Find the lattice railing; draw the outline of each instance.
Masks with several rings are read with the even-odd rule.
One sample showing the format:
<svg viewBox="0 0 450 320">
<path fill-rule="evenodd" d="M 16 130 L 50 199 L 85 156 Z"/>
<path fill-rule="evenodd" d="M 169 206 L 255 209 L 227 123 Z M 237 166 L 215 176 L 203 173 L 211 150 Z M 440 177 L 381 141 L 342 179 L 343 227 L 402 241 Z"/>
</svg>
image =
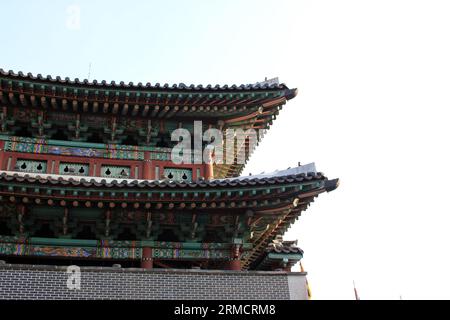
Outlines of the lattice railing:
<svg viewBox="0 0 450 320">
<path fill-rule="evenodd" d="M 164 168 L 164 178 L 176 181 L 192 181 L 192 169 L 176 168 Z"/>
<path fill-rule="evenodd" d="M 131 171 L 130 167 L 124 166 L 117 166 L 105 165 L 101 167 L 101 176 L 103 177 L 116 178 L 121 178 L 126 179 L 131 177 Z"/>
<path fill-rule="evenodd" d="M 15 171 L 25 172 L 36 173 L 46 173 L 47 171 L 47 162 L 45 161 L 27 160 L 21 159 L 17 159 L 16 164 L 14 168 Z"/>
<path fill-rule="evenodd" d="M 59 166 L 59 174 L 66 175 L 71 175 L 88 176 L 89 172 L 89 166 L 88 164 L 70 163 L 65 163 L 61 162 Z"/>
</svg>

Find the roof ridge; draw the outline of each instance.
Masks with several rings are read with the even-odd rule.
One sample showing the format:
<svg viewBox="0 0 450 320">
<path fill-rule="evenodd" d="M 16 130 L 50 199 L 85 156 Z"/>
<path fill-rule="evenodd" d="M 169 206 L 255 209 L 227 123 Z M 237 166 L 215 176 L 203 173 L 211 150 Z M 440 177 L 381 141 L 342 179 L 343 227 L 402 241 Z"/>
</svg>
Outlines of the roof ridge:
<svg viewBox="0 0 450 320">
<path fill-rule="evenodd" d="M 249 185 L 253 185 L 257 183 L 261 185 L 270 183 L 290 183 L 294 181 L 301 182 L 315 180 L 328 180 L 322 173 L 318 172 L 299 173 L 283 176 L 275 176 L 260 178 L 255 177 L 251 178 L 240 179 L 236 178 L 222 179 L 186 181 L 178 181 L 166 179 L 162 180 L 125 179 L 84 176 L 75 176 L 55 174 L 47 174 L 11 171 L 6 171 L 2 170 L 0 173 L 0 179 L 11 180 L 25 180 L 32 182 L 38 180 L 44 183 L 70 183 L 76 185 L 82 184 L 87 185 L 118 186 L 145 186 L 149 187 L 154 186 L 203 187 L 203 186 L 214 187 L 234 186 L 239 185 L 244 186 Z"/>
<path fill-rule="evenodd" d="M 156 83 L 152 85 L 149 81 L 144 85 L 141 81 L 136 84 L 130 81 L 127 85 L 124 81 L 117 82 L 113 80 L 109 81 L 103 80 L 99 81 L 95 79 L 91 81 L 87 79 L 80 80 L 78 77 L 72 80 L 70 77 L 66 77 L 62 78 L 61 76 L 52 77 L 51 75 L 44 76 L 39 72 L 36 76 L 29 72 L 30 73 L 25 74 L 20 70 L 17 74 L 12 70 L 6 71 L 0 67 L 0 75 L 17 78 L 27 79 L 35 81 L 45 81 L 55 83 L 74 85 L 96 86 L 107 87 L 137 89 L 157 89 L 180 90 L 193 91 L 191 90 L 202 91 L 236 91 L 259 90 L 288 90 L 288 94 L 292 94 L 297 89 L 289 89 L 284 83 L 278 84 L 274 83 L 270 83 L 239 84 L 241 85 L 233 84 L 213 85 L 209 84 L 205 85 L 199 84 L 195 85 L 193 84 L 187 85 L 183 82 L 171 84 L 166 83 L 164 84 Z"/>
</svg>

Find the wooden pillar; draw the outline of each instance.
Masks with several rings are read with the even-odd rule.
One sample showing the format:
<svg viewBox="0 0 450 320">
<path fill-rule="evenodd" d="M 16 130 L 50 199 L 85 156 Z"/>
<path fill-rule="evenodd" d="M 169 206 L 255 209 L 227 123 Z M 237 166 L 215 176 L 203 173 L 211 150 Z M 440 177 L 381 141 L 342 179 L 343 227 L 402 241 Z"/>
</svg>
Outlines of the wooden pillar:
<svg viewBox="0 0 450 320">
<path fill-rule="evenodd" d="M 66 206 L 64 209 L 64 215 L 62 221 L 63 219 L 62 234 L 63 236 L 67 236 L 68 230 L 69 211 L 69 210 Z"/>
<path fill-rule="evenodd" d="M 238 245 L 233 245 L 231 251 L 231 259 L 232 260 L 228 261 L 226 268 L 228 270 L 232 270 L 239 271 L 241 270 L 240 251 L 240 246 Z"/>
<path fill-rule="evenodd" d="M 96 173 L 94 167 L 95 167 L 94 163 L 95 165 L 95 160 L 91 159 L 90 161 L 89 159 L 89 171 L 88 176 L 92 176 L 90 177 L 96 176 Z"/>
<path fill-rule="evenodd" d="M 105 236 L 107 239 L 110 235 L 110 228 L 112 213 L 110 209 L 107 209 L 105 215 Z"/>
<path fill-rule="evenodd" d="M 153 248 L 148 247 L 144 247 L 142 253 L 141 269 L 142 268 L 147 269 L 151 269 L 153 268 L 152 249 Z"/>
<path fill-rule="evenodd" d="M 206 180 L 210 180 L 214 179 L 213 167 L 212 163 L 208 163 L 210 164 L 207 164 L 205 169 L 206 173 L 205 171 L 205 176 Z"/>
<path fill-rule="evenodd" d="M 95 161 L 94 165 L 95 169 L 94 176 L 99 177 L 101 177 L 101 173 L 102 161 L 100 160 Z"/>
<path fill-rule="evenodd" d="M 22 235 L 25 233 L 24 222 L 24 217 L 26 213 L 26 209 L 25 205 L 21 204 L 20 203 L 17 207 L 18 212 L 17 213 L 17 219 L 19 228 L 18 229 L 20 235 Z"/>
<path fill-rule="evenodd" d="M 17 161 L 17 157 L 15 156 L 10 156 L 11 161 L 9 166 L 9 170 L 11 171 L 15 171 L 15 169 L 14 169 L 16 165 Z"/>
<path fill-rule="evenodd" d="M 4 164 L 3 166 L 4 156 L 4 149 L 5 141 L 1 140 L 0 143 L 0 170 L 4 170 L 5 168 Z"/>
<path fill-rule="evenodd" d="M 51 159 L 48 159 L 47 162 L 46 174 L 50 174 L 54 173 L 52 171 L 52 161 L 55 161 Z"/>
<path fill-rule="evenodd" d="M 150 156 L 150 152 L 148 151 L 144 151 L 144 155 L 143 172 L 142 179 L 146 179 L 147 180 L 152 179 L 151 174 L 151 167 Z"/>
<path fill-rule="evenodd" d="M 210 180 L 214 179 L 213 164 L 213 156 L 212 151 L 209 151 L 208 156 L 208 162 L 206 163 L 205 174 L 205 178 L 206 180 Z"/>
<path fill-rule="evenodd" d="M 241 261 L 238 259 L 233 259 L 227 263 L 227 270 L 231 270 L 240 271 L 241 269 Z"/>
<path fill-rule="evenodd" d="M 288 258 L 283 258 L 282 265 L 282 270 L 286 272 L 291 272 L 291 270 L 292 264 L 290 263 Z"/>
</svg>

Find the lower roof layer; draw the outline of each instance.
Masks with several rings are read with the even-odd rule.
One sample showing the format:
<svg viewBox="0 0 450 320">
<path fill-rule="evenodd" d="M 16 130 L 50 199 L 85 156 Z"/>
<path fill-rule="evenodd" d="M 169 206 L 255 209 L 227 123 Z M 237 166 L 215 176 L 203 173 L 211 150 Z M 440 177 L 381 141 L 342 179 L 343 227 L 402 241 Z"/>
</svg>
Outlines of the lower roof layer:
<svg viewBox="0 0 450 320">
<path fill-rule="evenodd" d="M 289 244 L 287 253 L 287 247 L 275 245 L 266 252 L 269 243 L 287 230 L 290 226 L 320 193 L 332 191 L 338 186 L 339 179 L 329 180 L 322 173 L 316 172 L 312 164 L 267 174 L 229 179 L 199 180 L 188 183 L 165 180 L 120 180 L 101 178 L 86 178 L 11 172 L 0 172 L 0 201 L 15 206 L 15 214 L 19 214 L 23 208 L 30 204 L 34 207 L 42 207 L 41 211 L 48 207 L 73 208 L 77 207 L 77 213 L 83 208 L 104 208 L 108 210 L 122 209 L 144 211 L 151 209 L 155 217 L 168 212 L 184 216 L 197 213 L 212 218 L 216 216 L 227 216 L 240 217 L 245 223 L 245 234 L 253 234 L 252 239 L 253 248 L 241 263 L 244 269 L 255 268 L 261 256 L 266 253 L 275 254 L 302 253 Z M 114 210 L 111 224 L 120 223 L 114 219 Z M 144 221 L 138 220 L 135 227 Z"/>
</svg>

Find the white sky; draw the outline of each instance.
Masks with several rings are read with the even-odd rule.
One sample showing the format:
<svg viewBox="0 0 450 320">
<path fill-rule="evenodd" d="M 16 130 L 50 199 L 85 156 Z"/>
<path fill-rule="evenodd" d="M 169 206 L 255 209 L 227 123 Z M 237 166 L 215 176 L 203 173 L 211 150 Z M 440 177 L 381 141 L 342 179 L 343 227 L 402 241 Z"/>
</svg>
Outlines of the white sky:
<svg viewBox="0 0 450 320">
<path fill-rule="evenodd" d="M 449 161 L 450 53 L 450 1 L 315 1 L 306 3 L 297 14 L 291 33 L 293 44 L 285 43 L 283 49 L 293 53 L 289 60 L 292 70 L 287 83 L 300 87 L 300 96 L 288 105 L 251 160 L 248 170 L 255 171 L 294 165 L 296 160 L 316 162 L 318 168 L 331 178 L 339 177 L 342 185 L 334 192 L 320 196 L 287 235 L 300 240 L 300 244 L 305 251 L 304 266 L 308 272 L 313 295 L 315 299 L 354 298 L 351 281 L 355 279 L 361 299 L 413 299 L 450 298 L 448 289 L 450 285 L 449 230 L 450 224 L 448 198 Z"/>
<path fill-rule="evenodd" d="M 141 82 L 198 83 L 250 83 L 277 76 L 290 87 L 299 88 L 299 96 L 288 103 L 252 157 L 244 174 L 281 169 L 301 163 L 313 162 L 330 178 L 340 177 L 341 185 L 337 190 L 319 197 L 287 234 L 287 238 L 297 238 L 305 253 L 304 262 L 314 299 L 354 299 L 351 280 L 355 280 L 361 299 L 413 299 L 450 298 L 449 207 L 447 200 L 450 155 L 448 150 L 450 93 L 450 2 L 433 0 L 323 1 L 191 1 L 146 2 L 132 1 L 121 4 L 110 1 L 48 1 L 0 3 L 2 38 L 0 50 L 0 67 L 19 71 L 85 78 L 92 62 L 91 79 Z M 67 6 L 77 4 L 81 11 L 79 31 L 66 27 Z"/>
</svg>

